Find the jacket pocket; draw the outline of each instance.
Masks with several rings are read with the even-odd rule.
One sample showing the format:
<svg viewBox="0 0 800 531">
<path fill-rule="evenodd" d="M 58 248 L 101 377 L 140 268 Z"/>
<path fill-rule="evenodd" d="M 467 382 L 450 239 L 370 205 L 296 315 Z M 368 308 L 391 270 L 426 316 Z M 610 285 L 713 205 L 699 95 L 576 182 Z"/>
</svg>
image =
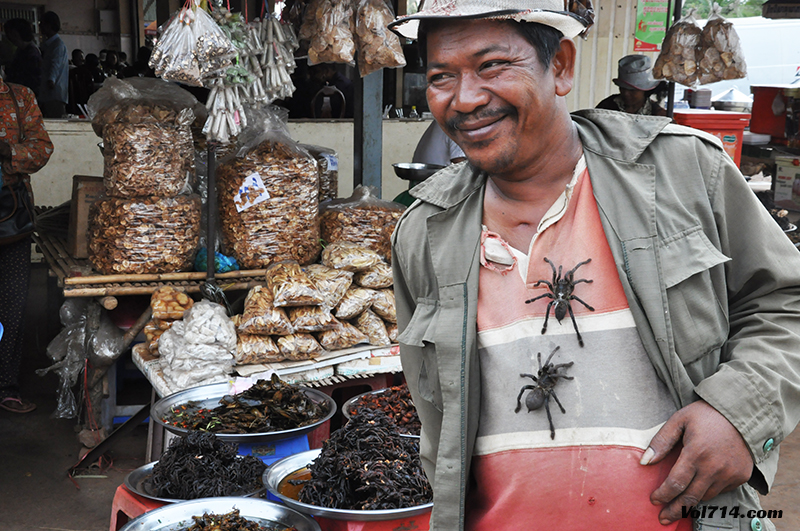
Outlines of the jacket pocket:
<svg viewBox="0 0 800 531">
<path fill-rule="evenodd" d="M 407 345 L 418 348 L 421 356 L 419 371 L 417 376 L 418 388 L 421 398 L 429 402 L 439 411 L 443 411 L 441 388 L 438 375 L 438 366 L 436 360 L 435 334 L 437 315 L 439 310 L 438 301 L 429 299 L 420 299 L 408 324 L 398 338 L 398 342 Z M 407 374 L 407 378 L 416 376 Z"/>
<path fill-rule="evenodd" d="M 700 227 L 694 227 L 679 234 L 663 240 L 660 247 L 661 267 L 664 275 L 673 339 L 676 352 L 685 366 L 715 351 L 719 351 L 728 335 L 727 313 L 718 299 L 712 280 L 711 269 L 730 260 L 712 245 Z"/>
</svg>

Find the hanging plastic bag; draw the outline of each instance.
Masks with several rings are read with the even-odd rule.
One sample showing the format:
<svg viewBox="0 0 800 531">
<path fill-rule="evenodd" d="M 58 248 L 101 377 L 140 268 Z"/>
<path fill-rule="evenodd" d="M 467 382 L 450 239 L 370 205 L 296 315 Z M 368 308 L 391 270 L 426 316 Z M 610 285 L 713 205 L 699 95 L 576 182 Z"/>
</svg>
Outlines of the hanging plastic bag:
<svg viewBox="0 0 800 531">
<path fill-rule="evenodd" d="M 688 86 L 696 86 L 698 79 L 698 63 L 700 51 L 702 30 L 694 17 L 696 10 L 691 8 L 688 14 L 682 18 L 667 30 L 662 46 L 662 49 L 653 68 L 653 76 L 657 79 L 665 79 Z"/>
<path fill-rule="evenodd" d="M 359 72 L 362 77 L 382 68 L 396 68 L 405 66 L 406 62 L 400 41 L 398 36 L 387 29 L 388 24 L 393 21 L 395 17 L 391 5 L 384 0 L 357 0 L 355 11 L 355 36 L 358 52 L 358 60 Z"/>
<path fill-rule="evenodd" d="M 351 26 L 353 11 L 353 5 L 351 1 L 331 0 L 312 0 L 307 6 L 303 24 L 300 30 L 300 39 L 309 41 L 308 52 L 308 64 L 313 65 L 326 62 L 354 64 L 355 44 Z"/>
<path fill-rule="evenodd" d="M 732 23 L 722 17 L 720 5 L 715 2 L 712 7 L 711 14 L 702 30 L 701 47 L 698 78 L 699 84 L 703 85 L 725 80 L 744 78 L 747 74 L 746 63 L 738 35 Z"/>
</svg>

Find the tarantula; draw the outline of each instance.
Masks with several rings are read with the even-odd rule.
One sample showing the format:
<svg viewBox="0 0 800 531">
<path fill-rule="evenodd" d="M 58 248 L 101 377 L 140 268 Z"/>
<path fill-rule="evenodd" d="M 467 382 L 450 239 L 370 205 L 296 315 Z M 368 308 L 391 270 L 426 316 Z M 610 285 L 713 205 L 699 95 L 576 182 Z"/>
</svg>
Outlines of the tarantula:
<svg viewBox="0 0 800 531">
<path fill-rule="evenodd" d="M 573 294 L 575 285 L 582 282 L 590 283 L 594 280 L 580 279 L 574 280 L 574 273 L 581 266 L 591 262 L 591 258 L 579 263 L 562 277 L 562 265 L 557 271 L 552 261 L 545 257 L 544 261 L 551 266 L 553 273 L 552 282 L 543 279 L 537 281 L 534 287 L 544 284 L 551 291 L 525 301 L 526 304 L 545 297 L 552 299 L 547 306 L 542 332 L 543 335 L 546 331 L 551 307 L 555 306 L 554 311 L 555 317 L 560 323 L 568 311 L 578 338 L 579 345 L 583 348 L 584 344 L 576 323 L 570 301 L 575 299 L 591 311 L 595 311 L 591 306 Z"/>
<path fill-rule="evenodd" d="M 537 375 L 522 373 L 519 377 L 529 377 L 537 384 L 523 386 L 518 395 L 515 413 L 519 412 L 521 408 L 521 397 L 526 390 L 530 390 L 525 400 L 528 412 L 539 409 L 544 405 L 549 423 L 551 440 L 556 436 L 549 406 L 549 400 L 552 395 L 563 414 L 567 413 L 554 392 L 554 388 L 561 378 L 571 380 L 575 378 L 565 375 L 567 369 L 572 366 L 574 362 L 563 363 L 554 365 L 549 362 L 560 347 L 556 346 L 542 366 L 541 352 L 538 353 L 538 361 L 539 369 Z"/>
</svg>

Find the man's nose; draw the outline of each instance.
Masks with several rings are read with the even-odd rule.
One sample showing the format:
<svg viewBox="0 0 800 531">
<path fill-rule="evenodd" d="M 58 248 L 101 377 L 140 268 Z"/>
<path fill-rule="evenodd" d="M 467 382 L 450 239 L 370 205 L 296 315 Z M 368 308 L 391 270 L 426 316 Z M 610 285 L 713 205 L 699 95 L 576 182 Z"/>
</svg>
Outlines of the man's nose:
<svg viewBox="0 0 800 531">
<path fill-rule="evenodd" d="M 452 105 L 454 110 L 463 113 L 469 113 L 482 106 L 487 104 L 490 98 L 490 94 L 485 88 L 483 81 L 480 77 L 473 73 L 461 75 L 456 86 Z"/>
</svg>

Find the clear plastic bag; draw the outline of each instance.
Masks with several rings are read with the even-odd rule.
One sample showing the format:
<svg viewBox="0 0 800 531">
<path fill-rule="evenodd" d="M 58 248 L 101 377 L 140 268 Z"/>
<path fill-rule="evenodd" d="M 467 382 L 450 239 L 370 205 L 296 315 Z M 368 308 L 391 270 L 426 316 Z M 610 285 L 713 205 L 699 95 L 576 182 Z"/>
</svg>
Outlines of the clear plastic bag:
<svg viewBox="0 0 800 531">
<path fill-rule="evenodd" d="M 385 261 L 391 262 L 391 236 L 398 221 L 406 207 L 398 203 L 379 199 L 374 188 L 366 186 L 358 186 L 349 198 L 336 199 L 320 204 L 320 230 L 322 239 L 329 244 L 343 241 L 347 241 L 362 245 L 379 253 Z"/>
<path fill-rule="evenodd" d="M 324 354 L 324 349 L 312 335 L 307 333 L 298 333 L 290 335 L 278 337 L 276 342 L 281 352 L 287 361 L 302 361 L 312 359 Z"/>
<path fill-rule="evenodd" d="M 128 199 L 109 197 L 99 199 L 90 207 L 89 242 L 89 258 L 95 268 L 103 274 L 136 274 L 177 272 L 191 269 L 199 241 L 200 219 L 200 198 L 191 194 L 165 198 L 151 197 Z"/>
<path fill-rule="evenodd" d="M 235 356 L 236 364 L 239 365 L 262 364 L 279 362 L 285 360 L 285 355 L 281 352 L 276 343 L 270 336 L 245 334 L 238 334 L 237 349 Z"/>
<path fill-rule="evenodd" d="M 393 323 L 397 323 L 395 295 L 393 290 L 385 289 L 376 291 L 370 308 L 380 317 L 384 320 Z"/>
<path fill-rule="evenodd" d="M 381 261 L 365 271 L 355 272 L 354 281 L 357 285 L 367 288 L 376 289 L 390 288 L 393 284 L 392 267 Z"/>
<path fill-rule="evenodd" d="M 263 119 L 248 122 L 248 128 L 239 136 L 243 144 L 236 156 L 222 162 L 218 168 L 217 179 L 220 216 L 226 254 L 234 256 L 244 269 L 257 269 L 282 260 L 294 260 L 303 265 L 315 262 L 320 252 L 318 212 L 318 174 L 315 160 L 288 137 L 285 125 L 278 116 L 273 113 Z"/>
<path fill-rule="evenodd" d="M 266 273 L 267 288 L 271 291 L 273 298 L 273 303 L 276 307 L 295 306 L 317 306 L 323 303 L 325 298 L 322 293 L 301 268 L 297 262 L 291 261 L 282 261 L 268 267 Z"/>
<path fill-rule="evenodd" d="M 317 332 L 332 329 L 335 325 L 334 318 L 329 309 L 318 306 L 299 306 L 287 308 L 287 313 L 293 327 L 296 332 Z"/>
<path fill-rule="evenodd" d="M 405 66 L 406 62 L 399 37 L 387 28 L 388 24 L 394 20 L 395 16 L 391 6 L 384 0 L 357 0 L 355 10 L 355 38 L 358 51 L 358 64 L 361 78 L 381 68 L 395 68 Z"/>
<path fill-rule="evenodd" d="M 299 144 L 302 148 L 309 152 L 310 155 L 316 159 L 319 173 L 319 201 L 322 202 L 338 198 L 338 155 L 336 151 L 332 149 L 320 146 L 305 144 Z"/>
<path fill-rule="evenodd" d="M 258 335 L 288 335 L 295 332 L 283 308 L 274 307 L 272 291 L 261 286 L 254 286 L 245 298 L 244 311 L 237 326 L 240 333 Z"/>
<path fill-rule="evenodd" d="M 381 262 L 381 256 L 376 252 L 360 244 L 347 241 L 339 241 L 328 245 L 322 252 L 321 258 L 322 264 L 330 268 L 353 272 L 364 271 L 369 269 Z"/>
<path fill-rule="evenodd" d="M 386 327 L 387 333 L 389 338 L 392 343 L 398 343 L 398 333 L 399 335 L 398 327 L 396 323 L 386 323 Z"/>
<path fill-rule="evenodd" d="M 694 17 L 696 9 L 690 9 L 688 14 L 682 18 L 667 30 L 660 53 L 654 65 L 652 73 L 655 79 L 665 79 L 688 86 L 696 86 L 698 79 L 698 63 L 700 51 L 702 30 Z"/>
<path fill-rule="evenodd" d="M 386 328 L 385 323 L 371 310 L 368 309 L 359 315 L 356 321 L 356 327 L 368 337 L 370 344 L 377 346 L 387 346 L 391 344 Z"/>
<path fill-rule="evenodd" d="M 151 296 L 150 304 L 152 311 L 152 317 L 158 329 L 165 330 L 171 326 L 171 321 L 183 318 L 185 312 L 194 306 L 194 300 L 186 293 L 172 286 L 161 286 Z"/>
<path fill-rule="evenodd" d="M 324 300 L 321 306 L 331 309 L 335 308 L 353 282 L 353 273 L 348 271 L 332 269 L 322 264 L 309 264 L 304 269 L 309 278 L 323 294 Z"/>
<path fill-rule="evenodd" d="M 308 50 L 308 64 L 313 65 L 326 62 L 353 64 L 356 49 L 352 29 L 353 5 L 351 1 L 329 0 L 311 0 L 307 6 L 299 37 L 300 39 L 309 41 Z"/>
<path fill-rule="evenodd" d="M 335 309 L 335 316 L 339 319 L 349 319 L 357 317 L 361 313 L 370 307 L 375 297 L 375 290 L 353 286 L 347 290 L 345 294 Z"/>
<path fill-rule="evenodd" d="M 318 333 L 316 336 L 320 344 L 327 350 L 332 351 L 345 349 L 353 347 L 361 343 L 368 343 L 369 339 L 366 335 L 353 325 L 346 321 L 335 320 L 335 327 L 329 330 Z"/>
<path fill-rule="evenodd" d="M 715 2 L 712 7 L 711 14 L 702 31 L 698 78 L 699 84 L 703 85 L 725 80 L 737 79 L 746 77 L 747 73 L 745 58 L 738 36 L 733 24 L 720 15 L 721 7 Z"/>
</svg>

